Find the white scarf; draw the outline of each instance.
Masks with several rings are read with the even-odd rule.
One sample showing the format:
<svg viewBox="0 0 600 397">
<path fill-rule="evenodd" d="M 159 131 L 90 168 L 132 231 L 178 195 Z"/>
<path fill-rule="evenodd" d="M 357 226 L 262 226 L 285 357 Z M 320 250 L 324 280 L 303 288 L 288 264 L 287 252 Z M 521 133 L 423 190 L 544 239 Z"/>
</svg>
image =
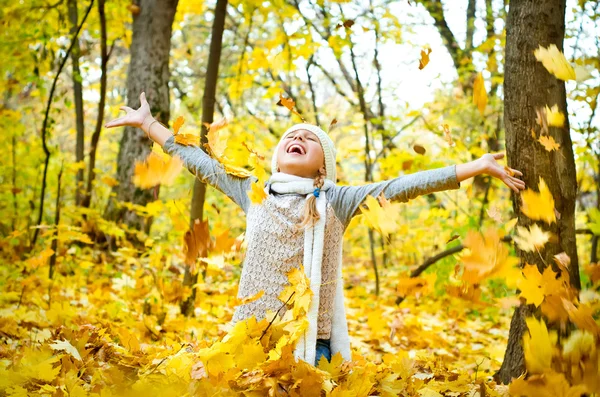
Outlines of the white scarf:
<svg viewBox="0 0 600 397">
<path fill-rule="evenodd" d="M 296 359 L 300 358 L 313 365 L 316 357 L 316 347 L 320 288 L 325 226 L 326 218 L 327 190 L 336 185 L 331 180 L 325 179 L 324 183 L 316 200 L 316 207 L 320 217 L 316 223 L 306 227 L 304 237 L 304 265 L 305 273 L 310 281 L 310 287 L 313 292 L 313 297 L 309 306 L 307 317 L 309 324 L 308 328 L 298 340 L 294 354 Z M 351 357 L 350 345 L 344 303 L 341 257 L 341 243 L 336 275 L 337 279 L 331 328 L 330 344 L 332 356 L 339 351 L 345 360 L 350 361 Z M 313 193 L 315 188 L 313 179 L 300 177 L 285 173 L 275 172 L 270 179 L 270 188 L 277 193 L 289 193 L 306 194 L 308 199 Z"/>
</svg>

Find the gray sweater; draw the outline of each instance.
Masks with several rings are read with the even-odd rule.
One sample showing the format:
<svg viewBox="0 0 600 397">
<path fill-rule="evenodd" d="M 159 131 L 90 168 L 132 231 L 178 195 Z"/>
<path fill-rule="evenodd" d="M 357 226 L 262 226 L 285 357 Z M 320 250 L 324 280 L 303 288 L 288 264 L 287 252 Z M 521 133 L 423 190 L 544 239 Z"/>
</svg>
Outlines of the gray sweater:
<svg viewBox="0 0 600 397">
<path fill-rule="evenodd" d="M 197 147 L 180 145 L 174 142 L 174 136 L 165 141 L 164 149 L 168 154 L 179 156 L 190 171 L 204 182 L 218 189 L 240 206 L 246 215 L 246 226 L 247 249 L 238 290 L 238 299 L 251 296 L 262 290 L 266 291 L 262 297 L 250 303 L 236 307 L 232 321 L 236 322 L 254 315 L 259 319 L 265 318 L 267 310 L 280 311 L 284 302 L 277 298 L 287 284 L 286 273 L 295 267 L 299 267 L 303 259 L 303 233 L 293 226 L 301 221 L 305 196 L 297 194 L 278 194 L 270 190 L 266 199 L 259 205 L 251 203 L 247 193 L 256 177 L 241 178 L 226 173 L 222 165 Z M 336 186 L 327 191 L 327 212 L 322 267 L 322 284 L 320 290 L 318 330 L 318 338 L 329 339 L 336 280 L 336 269 L 341 253 L 342 236 L 353 216 L 360 213 L 359 207 L 368 195 L 377 196 L 382 192 L 388 200 L 404 202 L 422 195 L 444 190 L 456 189 L 460 187 L 456 177 L 455 165 L 401 176 L 381 182 L 365 184 L 361 186 Z"/>
</svg>

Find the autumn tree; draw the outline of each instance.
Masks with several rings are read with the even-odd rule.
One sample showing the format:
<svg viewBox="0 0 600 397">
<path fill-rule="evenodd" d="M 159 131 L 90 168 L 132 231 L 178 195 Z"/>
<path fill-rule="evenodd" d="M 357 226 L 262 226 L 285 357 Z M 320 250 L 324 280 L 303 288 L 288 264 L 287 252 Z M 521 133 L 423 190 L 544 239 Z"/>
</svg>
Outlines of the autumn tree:
<svg viewBox="0 0 600 397">
<path fill-rule="evenodd" d="M 541 180 L 545 182 L 554 200 L 556 209 L 555 220 L 548 225 L 548 229 L 556 238 L 555 242 L 547 244 L 542 252 L 518 250 L 522 264 L 536 264 L 540 270 L 553 265 L 555 255 L 564 252 L 570 257 L 569 271 L 571 283 L 576 288 L 580 288 L 578 261 L 575 236 L 575 204 L 577 188 L 574 157 L 567 116 L 562 126 L 548 126 L 545 107 L 558 106 L 559 111 L 567 115 L 565 83 L 547 71 L 534 55 L 534 51 L 540 46 L 556 45 L 562 52 L 565 29 L 565 0 L 511 0 L 507 21 L 507 36 L 506 43 L 504 116 L 505 120 L 508 161 L 510 167 L 522 170 L 526 184 L 531 188 L 537 189 Z M 515 311 L 512 319 L 508 344 L 503 364 L 497 376 L 504 384 L 522 374 L 525 368 L 522 341 L 523 334 L 527 329 L 524 319 L 534 311 L 534 307 L 522 305 Z M 530 226 L 532 221 L 522 213 L 522 199 L 513 193 L 513 208 L 519 219 L 518 225 Z M 548 128 L 547 134 L 560 146 L 557 150 L 547 151 L 532 135 L 539 137 Z"/>
<path fill-rule="evenodd" d="M 225 23 L 225 18 L 227 14 L 227 0 L 218 0 L 215 7 L 209 56 L 207 70 L 204 85 L 200 146 L 204 148 L 204 144 L 208 143 L 207 136 L 208 127 L 213 121 L 215 106 L 215 100 L 218 77 L 223 35 Z M 190 232 L 193 235 L 196 229 L 195 224 L 197 220 L 203 221 L 203 211 L 207 185 L 199 179 L 197 177 L 194 181 L 193 194 L 190 212 Z M 187 315 L 191 315 L 196 294 L 194 289 L 191 294 L 181 305 L 181 312 Z M 192 274 L 188 266 L 185 271 L 184 280 L 184 285 L 191 286 L 195 284 L 199 274 Z"/>
<path fill-rule="evenodd" d="M 170 98 L 168 82 L 170 78 L 169 65 L 172 26 L 177 6 L 178 0 L 159 1 L 153 0 L 140 0 L 139 4 L 134 5 L 133 28 L 127 84 L 127 107 L 139 108 L 139 93 L 145 91 L 152 113 L 157 120 L 167 125 L 170 117 Z M 123 207 L 122 202 L 128 202 L 142 206 L 156 199 L 159 189 L 140 189 L 132 183 L 135 162 L 144 159 L 150 151 L 151 143 L 140 128 L 126 127 L 123 133 L 119 148 L 116 179 L 118 183 L 112 190 L 112 196 L 105 210 L 104 217 L 110 220 L 123 222 L 132 228 L 148 231 L 152 220 L 146 220 L 134 212 Z"/>
</svg>

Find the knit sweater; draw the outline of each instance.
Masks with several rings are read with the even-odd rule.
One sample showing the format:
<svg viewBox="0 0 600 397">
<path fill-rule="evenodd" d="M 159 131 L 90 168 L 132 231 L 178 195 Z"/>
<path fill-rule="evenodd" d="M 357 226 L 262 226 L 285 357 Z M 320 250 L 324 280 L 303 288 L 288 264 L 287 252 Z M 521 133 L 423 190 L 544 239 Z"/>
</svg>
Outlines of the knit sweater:
<svg viewBox="0 0 600 397">
<path fill-rule="evenodd" d="M 246 229 L 247 249 L 238 288 L 238 298 L 245 298 L 264 290 L 264 295 L 259 299 L 235 308 L 232 323 L 254 316 L 259 320 L 264 318 L 268 308 L 274 312 L 286 309 L 278 296 L 288 283 L 286 274 L 293 268 L 297 268 L 302 264 L 304 247 L 303 231 L 294 227 L 302 218 L 305 196 L 297 194 L 278 194 L 270 190 L 266 199 L 260 204 L 252 204 L 247 193 L 252 182 L 256 181 L 255 177 L 242 178 L 227 174 L 222 165 L 197 147 L 180 145 L 171 136 L 163 146 L 166 153 L 179 156 L 185 165 L 194 175 L 223 193 L 240 206 L 246 215 Z M 382 192 L 388 200 L 404 202 L 422 195 L 444 190 L 456 189 L 460 187 L 456 177 L 455 165 L 401 176 L 384 181 L 356 186 L 335 186 L 327 192 L 327 213 L 322 265 L 322 281 L 319 293 L 318 338 L 328 339 L 330 335 L 336 284 L 336 267 L 339 262 L 343 234 L 353 216 L 360 213 L 359 207 L 368 195 L 377 196 Z"/>
</svg>

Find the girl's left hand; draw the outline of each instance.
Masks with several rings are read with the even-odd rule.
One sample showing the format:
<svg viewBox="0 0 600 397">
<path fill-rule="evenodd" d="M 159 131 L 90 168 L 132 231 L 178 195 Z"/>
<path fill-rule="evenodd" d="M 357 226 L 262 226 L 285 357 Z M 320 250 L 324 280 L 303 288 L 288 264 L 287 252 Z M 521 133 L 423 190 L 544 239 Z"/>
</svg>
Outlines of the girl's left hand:
<svg viewBox="0 0 600 397">
<path fill-rule="evenodd" d="M 481 156 L 480 160 L 482 164 L 483 173 L 499 179 L 516 193 L 525 189 L 525 183 L 521 180 L 516 177 L 518 176 L 523 176 L 521 171 L 500 165 L 496 160 L 504 158 L 504 153 L 488 153 Z"/>
</svg>

